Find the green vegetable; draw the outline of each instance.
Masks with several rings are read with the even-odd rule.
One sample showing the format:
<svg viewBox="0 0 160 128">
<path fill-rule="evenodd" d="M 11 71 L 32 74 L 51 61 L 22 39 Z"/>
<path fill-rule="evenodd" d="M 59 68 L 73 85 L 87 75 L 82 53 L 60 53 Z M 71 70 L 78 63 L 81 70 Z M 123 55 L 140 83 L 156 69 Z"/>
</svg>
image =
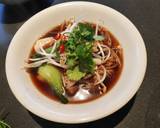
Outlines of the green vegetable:
<svg viewBox="0 0 160 128">
<path fill-rule="evenodd" d="M 76 49 L 76 51 L 79 61 L 79 65 L 80 71 L 88 73 L 92 73 L 94 69 L 95 66 L 92 55 L 92 43 L 87 42 L 86 44 L 78 45 Z"/>
<path fill-rule="evenodd" d="M 8 124 L 3 121 L 0 121 L 0 128 L 11 128 Z"/>
<path fill-rule="evenodd" d="M 67 65 L 69 69 L 70 67 L 70 69 L 76 65 L 77 63 L 76 59 L 74 58 L 69 58 L 71 59 L 67 59 Z"/>
<path fill-rule="evenodd" d="M 67 75 L 70 80 L 73 80 L 78 81 L 79 80 L 87 74 L 85 73 L 80 71 L 77 65 L 73 70 L 67 70 Z"/>
<path fill-rule="evenodd" d="M 62 103 L 68 103 L 68 99 L 63 95 L 64 92 L 63 85 L 61 77 L 61 73 L 54 67 L 50 65 L 47 64 L 45 65 L 40 66 L 38 70 L 38 74 L 47 82 L 54 91 L 57 96 L 58 96 Z"/>
<path fill-rule="evenodd" d="M 75 27 L 71 33 L 70 32 L 69 38 L 66 44 L 67 49 L 71 52 L 72 50 L 72 53 L 75 49 L 77 44 L 85 43 L 87 40 L 87 42 L 89 41 L 93 41 L 94 31 L 94 30 L 89 24 L 85 23 L 79 23 L 77 27 Z"/>
<path fill-rule="evenodd" d="M 90 25 L 86 23 L 87 24 L 81 23 L 79 23 L 78 26 L 79 32 L 81 36 L 81 38 L 86 40 L 89 41 L 93 40 L 94 30 L 91 26 L 92 25 Z"/>
<path fill-rule="evenodd" d="M 67 64 L 70 69 L 72 69 L 78 64 L 81 72 L 89 73 L 93 72 L 94 68 L 94 64 L 92 54 L 92 43 L 94 39 L 93 40 L 94 33 L 94 29 L 87 23 L 79 23 L 77 27 L 75 27 L 71 33 L 70 33 L 68 41 L 66 42 L 66 46 L 65 46 L 67 50 L 66 49 L 67 55 Z"/>
<path fill-rule="evenodd" d="M 77 41 L 79 41 L 77 43 L 81 42 L 82 40 L 91 41 L 93 40 L 94 33 L 94 29 L 92 28 L 90 24 L 86 23 L 79 23 L 77 27 L 76 26 L 71 34 L 71 38 L 72 37 Z"/>
<path fill-rule="evenodd" d="M 95 36 L 93 37 L 96 41 L 100 41 L 104 40 L 104 37 L 100 35 Z"/>
</svg>

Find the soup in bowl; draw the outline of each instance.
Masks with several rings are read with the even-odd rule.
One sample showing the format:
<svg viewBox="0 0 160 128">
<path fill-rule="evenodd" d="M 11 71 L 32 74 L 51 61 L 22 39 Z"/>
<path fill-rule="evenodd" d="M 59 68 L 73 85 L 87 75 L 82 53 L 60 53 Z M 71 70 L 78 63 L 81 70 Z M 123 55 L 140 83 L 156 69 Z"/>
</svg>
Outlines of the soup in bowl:
<svg viewBox="0 0 160 128">
<path fill-rule="evenodd" d="M 70 2 L 53 6 L 40 12 L 28 20 L 18 31 L 15 35 L 9 47 L 6 59 L 6 72 L 9 84 L 12 91 L 16 97 L 22 104 L 22 105 L 35 114 L 43 118 L 53 121 L 67 123 L 79 123 L 92 121 L 109 115 L 121 108 L 124 105 L 132 98 L 140 86 L 144 76 L 146 67 L 146 52 L 144 43 L 142 38 L 135 26 L 123 15 L 111 8 L 99 4 L 88 2 Z"/>
<path fill-rule="evenodd" d="M 71 20 L 70 21 L 66 21 L 45 34 L 41 37 L 36 42 L 31 50 L 30 56 L 27 63 L 25 67 L 27 71 L 30 75 L 32 81 L 37 88 L 43 93 L 47 96 L 55 100 L 58 100 L 63 103 L 81 103 L 88 102 L 92 100 L 96 99 L 101 96 L 108 92 L 115 84 L 119 77 L 122 70 L 123 65 L 122 48 L 120 44 L 112 34 L 105 28 L 96 24 Z"/>
</svg>

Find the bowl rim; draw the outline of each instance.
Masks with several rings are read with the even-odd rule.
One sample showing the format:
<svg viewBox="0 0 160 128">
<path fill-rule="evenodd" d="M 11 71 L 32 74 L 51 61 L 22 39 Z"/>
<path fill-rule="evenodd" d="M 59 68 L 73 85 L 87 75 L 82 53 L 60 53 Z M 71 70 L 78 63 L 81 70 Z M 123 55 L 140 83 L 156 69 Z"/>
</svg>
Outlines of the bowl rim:
<svg viewBox="0 0 160 128">
<path fill-rule="evenodd" d="M 6 57 L 5 66 L 6 74 L 9 85 L 10 88 L 12 92 L 16 98 L 23 106 L 36 115 L 45 119 L 56 122 L 62 123 L 73 124 L 78 123 L 82 123 L 94 121 L 105 117 L 111 114 L 112 114 L 121 108 L 129 102 L 134 95 L 135 95 L 143 81 L 146 72 L 147 64 L 147 54 L 145 44 L 143 39 L 141 35 L 135 25 L 125 16 L 121 13 L 114 9 L 105 5 L 104 5 L 97 3 L 93 2 L 79 1 L 74 1 L 70 2 L 66 2 L 58 4 L 55 5 L 45 9 L 36 14 L 26 21 L 20 28 L 16 33 L 15 35 L 17 34 L 22 27 L 26 24 L 34 17 L 44 12 L 45 12 L 51 8 L 55 8 L 69 5 L 74 4 L 93 4 L 100 7 L 106 8 L 111 10 L 118 15 L 119 15 L 125 19 L 125 20 L 131 24 L 140 38 L 142 43 L 141 46 L 141 47 L 143 51 L 143 61 L 142 61 L 144 66 L 141 72 L 141 77 L 137 80 L 138 82 L 138 84 L 130 94 L 126 97 L 125 98 L 127 99 L 123 99 L 121 103 L 120 103 L 113 109 L 108 114 L 104 113 L 99 115 L 97 115 L 93 117 L 86 118 L 85 120 L 78 120 L 78 121 L 73 119 L 73 120 L 54 120 L 47 116 L 42 113 L 44 112 L 39 112 L 38 110 L 34 109 L 35 110 L 31 109 L 28 105 L 27 106 L 24 102 L 18 95 L 18 94 L 15 93 L 14 88 L 11 87 L 11 81 L 10 81 L 7 68 L 9 52 L 13 45 L 11 40 L 11 44 L 9 45 Z M 13 38 L 12 41 L 14 38 L 13 36 Z"/>
</svg>

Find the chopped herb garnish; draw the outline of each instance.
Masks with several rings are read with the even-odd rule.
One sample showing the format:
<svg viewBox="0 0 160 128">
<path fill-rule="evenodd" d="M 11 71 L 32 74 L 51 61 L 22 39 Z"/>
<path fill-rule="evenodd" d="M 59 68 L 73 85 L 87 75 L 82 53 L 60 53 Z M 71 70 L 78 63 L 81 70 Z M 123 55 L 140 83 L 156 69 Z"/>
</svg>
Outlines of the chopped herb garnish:
<svg viewBox="0 0 160 128">
<path fill-rule="evenodd" d="M 78 66 L 77 66 L 72 70 L 67 70 L 67 75 L 70 80 L 73 80 L 78 81 L 79 80 L 87 74 L 85 73 L 80 71 Z"/>
<path fill-rule="evenodd" d="M 72 34 L 71 32 L 68 40 L 66 44 L 67 52 L 67 64 L 69 67 L 70 68 L 74 68 L 74 67 L 76 64 L 80 66 L 79 67 L 80 71 L 87 73 L 91 73 L 94 69 L 94 64 L 92 54 L 92 43 L 94 39 L 93 40 L 94 33 L 94 29 L 87 23 L 79 23 L 77 27 L 74 28 Z"/>
<path fill-rule="evenodd" d="M 94 60 L 93 62 L 92 50 L 93 42 L 96 41 L 100 41 L 104 40 L 104 37 L 101 35 L 95 35 L 95 31 L 91 24 L 87 23 L 83 22 L 85 23 L 78 23 L 78 24 L 71 32 L 67 34 L 67 40 L 64 40 L 60 38 L 54 43 L 56 43 L 56 47 L 53 53 L 53 57 L 58 63 L 60 60 L 60 54 L 65 53 L 66 55 L 66 64 L 70 73 L 73 74 L 74 74 L 75 70 L 75 67 L 79 66 L 78 67 L 78 71 L 84 73 L 91 73 L 94 71 L 95 65 Z M 52 47 L 51 47 L 44 49 L 46 52 L 46 53 L 50 54 L 52 50 Z M 32 58 L 43 57 L 41 56 L 44 56 L 37 53 L 33 55 Z M 69 75 L 72 80 L 71 76 L 73 76 L 74 75 Z M 77 73 L 77 69 L 76 67 L 76 71 Z M 64 34 L 63 36 L 65 36 Z M 78 78 L 80 78 L 79 76 Z"/>
<path fill-rule="evenodd" d="M 96 41 L 100 41 L 104 40 L 104 36 L 98 35 L 97 35 L 93 37 Z"/>
</svg>

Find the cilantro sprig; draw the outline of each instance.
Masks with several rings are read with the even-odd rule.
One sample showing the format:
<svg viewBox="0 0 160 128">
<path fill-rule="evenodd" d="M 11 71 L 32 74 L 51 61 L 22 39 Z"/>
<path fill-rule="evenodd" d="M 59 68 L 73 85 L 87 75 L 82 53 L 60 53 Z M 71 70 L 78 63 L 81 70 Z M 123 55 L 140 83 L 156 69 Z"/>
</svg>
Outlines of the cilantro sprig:
<svg viewBox="0 0 160 128">
<path fill-rule="evenodd" d="M 66 42 L 67 54 L 67 65 L 68 65 L 70 69 L 72 69 L 76 66 L 78 65 L 80 71 L 85 73 L 89 73 L 93 72 L 95 64 L 94 65 L 92 54 L 92 46 L 94 38 L 94 30 L 91 26 L 90 24 L 86 23 L 79 23 L 73 30 L 70 34 L 69 37 L 68 41 Z"/>
</svg>

